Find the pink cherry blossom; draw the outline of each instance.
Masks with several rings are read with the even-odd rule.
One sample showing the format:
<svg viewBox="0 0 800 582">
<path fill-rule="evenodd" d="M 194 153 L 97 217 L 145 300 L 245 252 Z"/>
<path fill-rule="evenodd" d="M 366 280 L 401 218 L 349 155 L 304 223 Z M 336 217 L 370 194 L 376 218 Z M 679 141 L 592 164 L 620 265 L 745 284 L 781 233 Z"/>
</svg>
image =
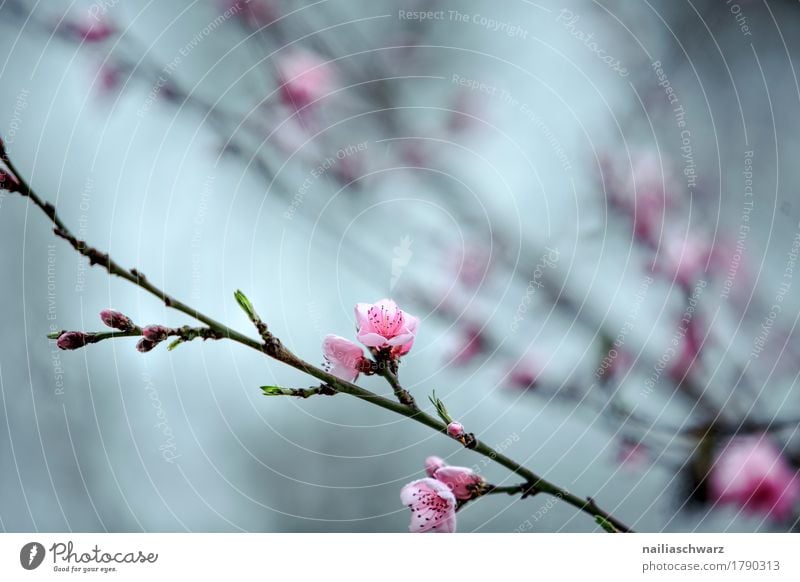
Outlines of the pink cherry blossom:
<svg viewBox="0 0 800 582">
<path fill-rule="evenodd" d="M 364 357 L 362 348 L 356 344 L 340 336 L 331 334 L 325 337 L 323 343 L 323 351 L 326 362 L 326 368 L 332 374 L 344 380 L 352 382 L 358 377 Z"/>
<path fill-rule="evenodd" d="M 408 353 L 413 345 L 420 319 L 401 310 L 393 300 L 387 299 L 382 299 L 374 304 L 358 303 L 355 307 L 355 313 L 358 329 L 357 337 L 360 342 L 369 347 L 378 349 L 391 348 L 392 354 L 396 356 L 402 356 Z"/>
<path fill-rule="evenodd" d="M 403 487 L 400 494 L 401 502 L 411 509 L 412 514 L 409 531 L 417 533 L 429 532 L 446 533 L 453 533 L 456 529 L 456 499 L 448 486 L 438 480 L 430 478 L 424 478 L 411 482 Z"/>
<path fill-rule="evenodd" d="M 433 477 L 434 473 L 440 468 L 446 466 L 446 464 L 444 460 L 437 456 L 430 456 L 425 459 L 425 467 L 426 473 L 429 477 Z"/>
<path fill-rule="evenodd" d="M 507 377 L 507 382 L 511 387 L 522 390 L 532 389 L 536 387 L 541 372 L 536 362 L 532 358 L 528 357 L 514 365 Z"/>
<path fill-rule="evenodd" d="M 686 379 L 700 360 L 701 351 L 704 345 L 703 340 L 703 331 L 698 319 L 695 316 L 686 327 L 685 335 L 674 359 L 669 369 L 669 375 L 675 382 L 680 383 Z"/>
<path fill-rule="evenodd" d="M 792 517 L 794 508 L 800 498 L 800 481 L 796 472 L 782 455 L 777 446 L 765 435 L 734 438 L 718 456 L 709 476 L 709 487 L 711 498 L 718 503 L 735 505 L 754 513 L 766 514 L 776 520 L 784 521 Z"/>
<path fill-rule="evenodd" d="M 486 339 L 480 327 L 473 325 L 469 325 L 459 332 L 457 343 L 452 353 L 448 358 L 453 365 L 458 366 L 463 366 L 467 365 L 481 354 L 486 349 Z"/>
<path fill-rule="evenodd" d="M 307 106 L 328 94 L 333 87 L 334 76 L 331 66 L 318 56 L 306 51 L 295 51 L 281 58 L 278 62 L 277 66 L 283 100 L 288 104 L 298 110 Z"/>
<path fill-rule="evenodd" d="M 706 265 L 712 256 L 712 250 L 711 246 L 706 238 L 695 233 L 669 233 L 665 237 L 659 251 L 657 261 L 654 265 L 654 270 L 665 275 L 681 285 L 687 287 L 693 285 L 703 276 Z"/>
<path fill-rule="evenodd" d="M 484 479 L 470 468 L 455 466 L 444 466 L 435 471 L 434 478 L 443 483 L 449 488 L 457 499 L 466 500 L 471 499 L 474 495 L 474 489 L 484 484 Z"/>
</svg>

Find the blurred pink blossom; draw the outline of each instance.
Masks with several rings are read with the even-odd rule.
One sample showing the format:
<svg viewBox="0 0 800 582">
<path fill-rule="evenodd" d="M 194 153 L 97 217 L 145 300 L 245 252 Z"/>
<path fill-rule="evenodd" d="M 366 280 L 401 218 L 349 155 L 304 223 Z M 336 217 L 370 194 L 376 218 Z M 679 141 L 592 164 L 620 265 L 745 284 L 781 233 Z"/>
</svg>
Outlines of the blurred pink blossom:
<svg viewBox="0 0 800 582">
<path fill-rule="evenodd" d="M 268 25 L 275 21 L 279 16 L 279 9 L 275 0 L 218 0 L 218 5 L 221 12 L 236 16 L 246 25 L 253 28 L 260 28 Z"/>
<path fill-rule="evenodd" d="M 800 497 L 800 483 L 795 469 L 791 467 L 778 448 L 766 435 L 734 438 L 718 456 L 709 476 L 709 487 L 711 498 L 716 502 L 723 504 L 732 504 L 754 513 L 764 514 L 776 520 L 783 521 L 791 518 L 795 507 Z"/>
<path fill-rule="evenodd" d="M 456 499 L 448 486 L 438 480 L 430 478 L 424 478 L 411 482 L 403 487 L 400 494 L 401 502 L 410 508 L 412 513 L 409 531 L 417 533 L 427 532 L 446 533 L 453 533 L 456 529 Z"/>
<path fill-rule="evenodd" d="M 392 299 L 382 299 L 373 304 L 359 303 L 354 307 L 358 330 L 357 337 L 366 346 L 379 349 L 390 348 L 394 356 L 401 356 L 407 354 L 413 346 L 419 322 L 418 318 L 401 310 Z"/>
<path fill-rule="evenodd" d="M 61 30 L 74 39 L 81 42 L 90 43 L 99 43 L 108 39 L 118 31 L 116 27 L 109 19 L 95 17 L 88 13 L 78 18 L 69 20 L 64 20 L 60 26 Z"/>
<path fill-rule="evenodd" d="M 684 287 L 688 287 L 694 284 L 704 276 L 706 265 L 712 256 L 712 248 L 709 242 L 704 236 L 692 232 L 684 234 L 672 233 L 666 234 L 659 249 L 657 260 L 654 264 L 653 270 L 663 274 Z"/>
<path fill-rule="evenodd" d="M 298 110 L 307 106 L 328 94 L 332 90 L 334 83 L 334 75 L 331 65 L 315 54 L 307 51 L 294 51 L 280 58 L 277 64 L 278 75 L 281 86 L 281 94 L 284 102 Z"/>
<path fill-rule="evenodd" d="M 364 354 L 362 348 L 356 344 L 340 336 L 331 334 L 325 337 L 323 343 L 323 351 L 327 370 L 332 374 L 344 380 L 352 382 L 357 378 L 361 369 L 361 365 L 364 360 Z"/>
</svg>

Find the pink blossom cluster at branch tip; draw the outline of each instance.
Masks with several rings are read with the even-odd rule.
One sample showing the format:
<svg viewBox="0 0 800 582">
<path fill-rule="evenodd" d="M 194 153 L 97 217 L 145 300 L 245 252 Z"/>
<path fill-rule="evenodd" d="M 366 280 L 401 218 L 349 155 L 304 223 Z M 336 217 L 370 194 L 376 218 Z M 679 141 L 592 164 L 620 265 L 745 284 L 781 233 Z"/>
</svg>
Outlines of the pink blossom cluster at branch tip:
<svg viewBox="0 0 800 582">
<path fill-rule="evenodd" d="M 110 309 L 105 309 L 100 312 L 100 319 L 108 327 L 122 331 L 130 331 L 135 327 L 131 319 L 124 314 L 116 310 Z"/>
<path fill-rule="evenodd" d="M 408 353 L 413 345 L 419 322 L 418 318 L 402 311 L 393 300 L 383 299 L 374 304 L 358 303 L 355 307 L 355 315 L 357 322 L 357 339 L 374 351 L 383 351 L 393 358 L 398 358 Z M 374 373 L 370 367 L 371 363 L 364 355 L 363 349 L 352 341 L 338 335 L 328 334 L 323 341 L 323 352 L 326 368 L 331 374 L 348 381 L 354 381 L 361 372 Z"/>
<path fill-rule="evenodd" d="M 287 104 L 299 110 L 307 106 L 328 94 L 333 88 L 334 77 L 331 65 L 315 54 L 304 50 L 296 50 L 281 57 L 276 63 L 281 88 L 281 96 Z"/>
<path fill-rule="evenodd" d="M 89 337 L 86 333 L 75 331 L 65 331 L 58 336 L 57 343 L 57 347 L 62 350 L 74 350 L 79 349 L 85 346 Z"/>
<path fill-rule="evenodd" d="M 403 356 L 411 350 L 415 339 L 420 320 L 416 317 L 401 310 L 392 299 L 382 299 L 373 304 L 365 303 L 358 303 L 355 307 L 355 315 L 358 329 L 357 336 L 359 341 L 370 348 L 383 349 L 390 349 L 393 356 Z"/>
<path fill-rule="evenodd" d="M 328 334 L 323 341 L 323 352 L 326 363 L 326 369 L 335 376 L 344 380 L 352 382 L 356 380 L 360 372 L 365 359 L 363 349 L 358 345 L 338 335 Z"/>
<path fill-rule="evenodd" d="M 709 489 L 711 500 L 721 504 L 732 504 L 749 512 L 766 515 L 777 521 L 786 521 L 793 516 L 795 507 L 800 499 L 800 479 L 774 442 L 766 435 L 734 438 L 718 456 L 711 470 L 709 478 Z"/>
<path fill-rule="evenodd" d="M 401 491 L 401 501 L 411 509 L 412 515 L 409 531 L 417 533 L 429 532 L 448 533 L 455 533 L 457 500 L 469 500 L 479 494 L 479 489 L 486 483 L 482 477 L 467 467 L 449 466 L 439 456 L 428 456 L 425 461 L 425 470 L 428 477 L 408 483 Z"/>
<path fill-rule="evenodd" d="M 413 481 L 402 488 L 400 495 L 401 502 L 410 508 L 412 515 L 409 531 L 416 533 L 430 532 L 437 533 L 454 533 L 456 529 L 456 500 L 453 494 L 445 484 L 433 478 L 425 478 Z"/>
</svg>

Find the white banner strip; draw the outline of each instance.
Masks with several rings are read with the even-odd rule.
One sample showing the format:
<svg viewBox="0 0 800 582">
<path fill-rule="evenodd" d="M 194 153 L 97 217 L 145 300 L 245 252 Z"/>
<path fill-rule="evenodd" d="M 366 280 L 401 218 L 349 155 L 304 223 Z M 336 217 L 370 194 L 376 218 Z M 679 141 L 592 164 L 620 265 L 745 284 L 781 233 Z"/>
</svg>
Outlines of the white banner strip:
<svg viewBox="0 0 800 582">
<path fill-rule="evenodd" d="M 152 580 L 220 579 L 241 582 L 248 580 L 295 580 L 354 581 L 435 579 L 440 580 L 543 580 L 578 579 L 585 581 L 671 580 L 800 581 L 797 534 L 457 534 L 453 535 L 411 534 L 0 534 L 0 580 Z"/>
</svg>

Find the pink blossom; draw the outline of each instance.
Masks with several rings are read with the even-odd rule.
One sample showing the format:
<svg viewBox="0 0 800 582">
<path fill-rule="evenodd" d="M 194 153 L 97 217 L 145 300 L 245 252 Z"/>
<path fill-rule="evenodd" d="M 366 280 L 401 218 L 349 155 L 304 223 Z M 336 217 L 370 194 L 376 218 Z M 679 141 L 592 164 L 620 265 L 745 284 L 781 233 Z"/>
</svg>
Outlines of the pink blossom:
<svg viewBox="0 0 800 582">
<path fill-rule="evenodd" d="M 333 73 L 330 65 L 318 56 L 306 51 L 295 51 L 281 58 L 277 65 L 282 97 L 286 103 L 299 110 L 307 106 L 328 94 L 333 86 Z"/>
<path fill-rule="evenodd" d="M 484 479 L 472 470 L 466 467 L 452 466 L 444 466 L 435 471 L 434 478 L 443 483 L 449 488 L 457 499 L 466 500 L 471 499 L 474 495 L 475 489 L 484 484 Z"/>
<path fill-rule="evenodd" d="M 402 311 L 392 299 L 382 299 L 374 304 L 358 303 L 355 307 L 355 313 L 358 329 L 357 338 L 366 346 L 379 349 L 390 348 L 394 356 L 402 356 L 408 353 L 413 345 L 419 323 L 419 318 Z"/>
<path fill-rule="evenodd" d="M 100 312 L 100 317 L 103 323 L 109 327 L 123 331 L 129 331 L 135 327 L 130 318 L 121 312 L 111 309 L 105 309 Z"/>
<path fill-rule="evenodd" d="M 685 335 L 683 339 L 676 358 L 670 367 L 669 372 L 670 377 L 677 383 L 682 382 L 690 373 L 699 360 L 703 345 L 702 328 L 696 316 L 687 324 Z"/>
<path fill-rule="evenodd" d="M 469 325 L 460 334 L 455 351 L 449 358 L 453 365 L 458 366 L 462 366 L 467 365 L 485 350 L 486 340 L 481 329 L 477 326 Z"/>
<path fill-rule="evenodd" d="M 324 338 L 323 345 L 323 351 L 327 370 L 332 374 L 344 380 L 353 382 L 358 376 L 362 365 L 365 359 L 362 348 L 356 344 L 338 335 L 328 335 Z"/>
<path fill-rule="evenodd" d="M 57 347 L 62 350 L 75 350 L 84 347 L 89 341 L 89 337 L 87 333 L 76 331 L 65 331 L 58 336 L 57 343 Z"/>
<path fill-rule="evenodd" d="M 734 438 L 718 456 L 709 476 L 709 488 L 711 497 L 714 501 L 724 504 L 733 504 L 753 513 L 765 514 L 776 520 L 784 521 L 792 517 L 794 507 L 800 499 L 800 481 L 795 470 L 791 467 L 778 448 L 766 435 Z"/>
<path fill-rule="evenodd" d="M 516 364 L 509 373 L 507 379 L 508 383 L 513 387 L 521 390 L 525 390 L 535 388 L 541 372 L 536 362 L 529 358 Z"/>
<path fill-rule="evenodd" d="M 275 0 L 218 0 L 218 4 L 221 11 L 225 14 L 235 15 L 240 18 L 245 25 L 255 28 L 260 28 L 269 25 L 278 18 L 279 12 Z"/>
<path fill-rule="evenodd" d="M 71 36 L 76 40 L 88 43 L 99 43 L 105 41 L 117 32 L 116 26 L 108 20 L 88 15 L 75 20 L 64 21 L 62 25 L 64 32 Z"/>
<path fill-rule="evenodd" d="M 460 438 L 465 434 L 464 428 L 462 424 L 454 421 L 448 424 L 447 429 L 447 434 L 454 438 Z"/>
<path fill-rule="evenodd" d="M 444 460 L 437 456 L 430 456 L 425 459 L 425 469 L 426 473 L 429 477 L 433 477 L 434 473 L 440 468 L 447 466 Z"/>
<path fill-rule="evenodd" d="M 686 287 L 693 285 L 703 276 L 706 265 L 712 256 L 712 249 L 706 238 L 694 233 L 687 233 L 683 235 L 676 233 L 671 233 L 666 235 L 660 250 L 657 262 L 654 266 L 654 270 L 667 276 L 679 284 Z"/>
<path fill-rule="evenodd" d="M 411 482 L 403 487 L 400 494 L 401 502 L 411 509 L 412 514 L 409 531 L 419 533 L 426 532 L 453 533 L 456 529 L 456 499 L 448 486 L 438 480 L 430 478 L 424 478 Z"/>
</svg>

